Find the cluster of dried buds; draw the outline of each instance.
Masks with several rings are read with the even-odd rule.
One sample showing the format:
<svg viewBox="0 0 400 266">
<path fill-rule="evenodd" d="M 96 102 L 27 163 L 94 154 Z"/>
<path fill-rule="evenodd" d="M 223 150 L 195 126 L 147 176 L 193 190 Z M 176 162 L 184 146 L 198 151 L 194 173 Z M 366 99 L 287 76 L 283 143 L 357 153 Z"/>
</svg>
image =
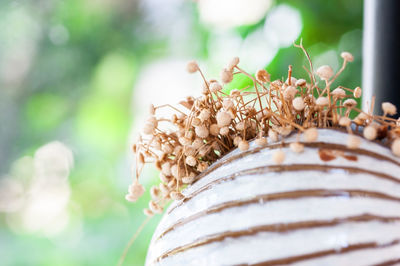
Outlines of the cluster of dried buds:
<svg viewBox="0 0 400 266">
<path fill-rule="evenodd" d="M 301 153 L 305 147 L 300 143 L 301 135 L 304 142 L 312 142 L 317 140 L 318 136 L 317 128 L 345 128 L 349 132 L 348 147 L 357 148 L 360 144 L 360 138 L 353 132 L 363 132 L 364 137 L 369 140 L 379 139 L 391 146 L 394 155 L 400 156 L 400 121 L 387 116 L 396 115 L 396 107 L 388 102 L 382 104 L 383 116 L 378 116 L 358 109 L 355 98 L 361 98 L 362 91 L 360 87 L 353 89 L 340 86 L 332 90 L 331 85 L 345 68 L 347 63 L 353 61 L 353 56 L 347 52 L 340 53 L 344 63 L 336 74 L 330 66 L 321 66 L 315 72 L 310 58 L 302 44 L 294 46 L 302 49 L 309 61 L 308 80 L 292 77 L 292 67 L 289 66 L 287 81 L 279 80 L 271 81 L 269 73 L 264 69 L 257 71 L 254 77 L 238 67 L 239 58 L 234 58 L 221 73 L 221 83 L 216 80 L 207 80 L 196 62 L 190 62 L 187 67 L 189 73 L 199 72 L 205 81 L 202 96 L 198 98 L 188 97 L 180 103 L 182 109 L 169 105 L 150 107 L 150 116 L 137 143 L 133 147 L 137 160 L 136 176 L 125 199 L 135 201 L 144 193 L 144 187 L 137 181 L 145 163 L 153 163 L 160 172 L 161 184 L 152 187 L 150 191 L 152 199 L 149 203 L 149 208 L 143 211 L 149 216 L 162 212 L 165 205 L 170 199 L 179 200 L 183 198 L 181 191 L 185 186 L 192 183 L 197 175 L 222 156 L 237 147 L 242 151 L 249 149 L 249 140 L 255 139 L 255 143 L 260 146 L 267 145 L 268 140 L 275 142 L 296 131 L 298 141 L 290 145 L 292 152 Z M 245 75 L 253 81 L 253 88 L 233 89 L 228 94 L 223 85 L 231 82 L 235 75 Z M 161 108 L 171 108 L 174 112 L 171 118 L 157 117 L 157 111 Z M 278 165 L 285 161 L 285 153 L 281 150 L 277 150 L 271 159 Z M 350 118 L 350 112 L 357 114 L 354 119 Z M 374 102 L 372 98 L 370 110 L 373 110 Z"/>
</svg>

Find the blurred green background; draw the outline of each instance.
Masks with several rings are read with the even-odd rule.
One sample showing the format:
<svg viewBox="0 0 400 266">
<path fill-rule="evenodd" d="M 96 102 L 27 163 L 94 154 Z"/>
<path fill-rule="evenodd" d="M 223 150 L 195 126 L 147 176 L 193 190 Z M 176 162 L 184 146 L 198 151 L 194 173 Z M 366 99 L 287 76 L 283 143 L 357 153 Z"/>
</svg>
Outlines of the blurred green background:
<svg viewBox="0 0 400 266">
<path fill-rule="evenodd" d="M 340 51 L 347 50 L 354 54 L 355 60 L 337 82 L 352 88 L 361 84 L 362 0 L 281 0 L 196 0 L 1 0 L 0 5 L 0 265 L 116 265 L 125 245 L 144 219 L 142 211 L 148 200 L 148 193 L 136 204 L 126 202 L 124 196 L 130 183 L 130 167 L 133 161 L 130 148 L 140 122 L 144 119 L 148 103 L 174 102 L 190 94 L 198 94 L 201 84 L 199 78 L 185 73 L 185 62 L 196 58 L 209 78 L 217 77 L 220 69 L 234 56 L 240 56 L 242 67 L 253 73 L 259 68 L 266 67 L 274 79 L 286 76 L 288 63 L 293 65 L 295 77 L 307 76 L 302 66 L 307 64 L 300 50 L 292 47 L 292 41 L 302 38 L 316 66 L 329 64 L 336 70 L 341 66 Z M 159 218 L 155 216 L 129 251 L 124 265 L 143 265 L 150 238 Z M 148 188 L 157 180 L 157 173 L 152 169 L 146 169 L 142 183 Z M 245 82 L 239 78 L 230 87 L 240 86 Z"/>
</svg>

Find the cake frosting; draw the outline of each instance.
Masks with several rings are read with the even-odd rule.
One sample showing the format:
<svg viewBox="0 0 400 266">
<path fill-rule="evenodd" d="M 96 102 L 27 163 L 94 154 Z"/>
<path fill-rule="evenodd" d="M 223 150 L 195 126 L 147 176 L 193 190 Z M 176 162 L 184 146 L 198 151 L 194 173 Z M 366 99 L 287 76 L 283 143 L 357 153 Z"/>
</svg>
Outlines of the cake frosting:
<svg viewBox="0 0 400 266">
<path fill-rule="evenodd" d="M 247 151 L 233 150 L 196 177 L 195 182 L 182 191 L 184 198 L 173 202 L 166 211 L 153 236 L 148 252 L 146 265 L 280 265 L 285 264 L 306 265 L 400 265 L 400 159 L 394 156 L 390 150 L 379 143 L 360 138 L 359 148 L 351 149 L 346 146 L 347 133 L 332 129 L 318 129 L 318 141 L 303 143 L 304 151 L 300 154 L 289 151 L 289 144 L 297 141 L 295 133 L 277 142 L 270 140 L 266 146 L 260 147 L 251 142 Z M 283 164 L 275 164 L 271 158 L 276 150 L 282 150 L 287 155 Z"/>
</svg>

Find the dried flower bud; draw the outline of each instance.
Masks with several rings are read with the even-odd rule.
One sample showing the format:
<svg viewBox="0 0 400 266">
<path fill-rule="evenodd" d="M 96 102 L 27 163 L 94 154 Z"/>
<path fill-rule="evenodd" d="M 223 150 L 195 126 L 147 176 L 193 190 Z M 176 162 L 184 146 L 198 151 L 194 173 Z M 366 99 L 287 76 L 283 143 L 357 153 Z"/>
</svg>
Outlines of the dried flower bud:
<svg viewBox="0 0 400 266">
<path fill-rule="evenodd" d="M 146 122 L 143 129 L 143 133 L 146 135 L 152 135 L 153 133 L 155 128 L 153 123 L 151 123 L 147 122 L 147 124 Z"/>
<path fill-rule="evenodd" d="M 240 96 L 241 94 L 240 90 L 236 89 L 234 89 L 230 91 L 230 96 L 233 97 Z"/>
<path fill-rule="evenodd" d="M 206 126 L 202 125 L 203 126 L 196 127 L 195 130 L 197 136 L 201 138 L 207 138 L 209 134 L 209 132 Z"/>
<path fill-rule="evenodd" d="M 340 126 L 344 126 L 345 127 L 350 126 L 351 122 L 351 119 L 347 117 L 341 117 L 339 120 L 339 124 Z"/>
<path fill-rule="evenodd" d="M 197 163 L 197 160 L 192 156 L 188 156 L 185 161 L 187 165 L 194 167 Z"/>
<path fill-rule="evenodd" d="M 279 150 L 275 151 L 272 155 L 272 160 L 277 164 L 282 164 L 285 159 L 285 154 L 282 150 Z"/>
<path fill-rule="evenodd" d="M 267 142 L 267 138 L 263 137 L 258 137 L 255 141 L 256 145 L 260 146 L 264 146 L 267 145 L 268 141 Z"/>
<path fill-rule="evenodd" d="M 329 99 L 326 97 L 320 96 L 322 97 L 320 97 L 316 100 L 316 104 L 321 107 L 323 107 L 329 105 Z"/>
<path fill-rule="evenodd" d="M 204 145 L 204 143 L 202 139 L 198 138 L 197 138 L 193 141 L 192 146 L 193 148 L 197 150 L 198 149 L 202 146 Z"/>
<path fill-rule="evenodd" d="M 149 112 L 151 115 L 155 115 L 155 108 L 153 104 L 150 104 L 149 107 Z"/>
<path fill-rule="evenodd" d="M 149 209 L 154 213 L 162 213 L 163 209 L 162 207 L 157 204 L 157 203 L 152 200 L 149 203 Z"/>
<path fill-rule="evenodd" d="M 193 118 L 192 122 L 192 126 L 196 127 L 200 125 L 201 125 L 201 119 L 196 117 L 197 118 Z"/>
<path fill-rule="evenodd" d="M 138 163 L 140 164 L 144 164 L 145 162 L 144 156 L 143 153 L 140 152 L 138 155 Z"/>
<path fill-rule="evenodd" d="M 371 126 L 368 126 L 364 128 L 363 133 L 364 137 L 369 140 L 373 140 L 376 139 L 377 135 L 377 129 L 375 127 Z"/>
<path fill-rule="evenodd" d="M 182 177 L 184 173 L 184 170 L 176 164 L 175 164 L 171 166 L 171 173 L 173 177 L 178 178 Z"/>
<path fill-rule="evenodd" d="M 162 164 L 162 170 L 161 170 L 164 175 L 166 176 L 170 176 L 171 174 L 171 164 L 169 162 L 165 162 L 167 163 Z"/>
<path fill-rule="evenodd" d="M 199 116 L 200 120 L 204 122 L 205 121 L 209 119 L 210 117 L 211 112 L 208 109 L 204 109 L 200 112 Z"/>
<path fill-rule="evenodd" d="M 193 182 L 195 178 L 195 176 L 186 176 L 182 178 L 182 182 L 185 184 L 189 184 L 193 183 Z"/>
<path fill-rule="evenodd" d="M 239 64 L 240 60 L 239 57 L 234 57 L 230 62 L 227 67 L 227 69 L 231 70 L 231 72 L 234 68 L 235 67 Z"/>
<path fill-rule="evenodd" d="M 187 67 L 187 71 L 190 73 L 194 73 L 198 71 L 199 69 L 199 67 L 196 61 L 190 61 L 189 63 L 188 61 Z"/>
<path fill-rule="evenodd" d="M 295 98 L 292 102 L 292 104 L 295 110 L 298 111 L 302 111 L 304 108 L 305 107 L 303 98 L 299 97 Z"/>
<path fill-rule="evenodd" d="M 334 89 L 331 93 L 332 95 L 338 99 L 341 99 L 345 97 L 346 96 L 346 92 L 341 88 L 338 88 Z"/>
<path fill-rule="evenodd" d="M 154 214 L 152 211 L 148 209 L 144 209 L 143 212 L 147 217 L 152 217 Z"/>
<path fill-rule="evenodd" d="M 268 132 L 268 135 L 270 139 L 274 142 L 277 142 L 278 140 L 278 133 L 273 130 L 270 129 Z"/>
<path fill-rule="evenodd" d="M 383 110 L 385 115 L 395 115 L 397 113 L 397 109 L 396 106 L 389 102 L 383 102 L 382 105 L 382 110 Z"/>
<path fill-rule="evenodd" d="M 400 138 L 398 138 L 394 140 L 391 146 L 392 153 L 396 156 L 400 157 Z"/>
<path fill-rule="evenodd" d="M 233 102 L 232 100 L 228 98 L 224 98 L 223 100 L 223 104 L 222 105 L 225 110 L 228 110 L 235 107 Z"/>
<path fill-rule="evenodd" d="M 294 129 L 290 126 L 286 126 L 278 128 L 279 131 L 278 131 L 280 135 L 284 136 L 288 136 L 292 131 Z"/>
<path fill-rule="evenodd" d="M 259 81 L 261 83 L 265 83 L 270 81 L 270 75 L 265 69 L 261 69 L 256 72 L 256 77 L 257 81 Z"/>
<path fill-rule="evenodd" d="M 232 119 L 230 114 L 228 112 L 224 111 L 219 111 L 216 116 L 216 119 L 219 127 L 221 127 L 228 126 L 231 122 Z"/>
<path fill-rule="evenodd" d="M 170 194 L 170 197 L 174 200 L 180 200 L 184 199 L 184 195 L 181 193 L 176 191 L 172 191 Z"/>
<path fill-rule="evenodd" d="M 208 164 L 205 162 L 200 162 L 197 167 L 197 171 L 201 172 L 205 171 L 208 167 Z"/>
<path fill-rule="evenodd" d="M 296 142 L 292 143 L 290 143 L 290 147 L 292 151 L 298 153 L 302 153 L 304 150 L 304 145 L 300 143 Z"/>
<path fill-rule="evenodd" d="M 128 193 L 125 197 L 125 199 L 131 202 L 135 202 L 136 201 L 143 195 L 144 191 L 145 191 L 143 186 L 141 184 L 140 185 L 136 179 L 129 187 L 128 192 Z"/>
<path fill-rule="evenodd" d="M 360 98 L 362 95 L 362 89 L 360 87 L 356 87 L 354 90 L 353 94 L 355 98 Z"/>
<path fill-rule="evenodd" d="M 125 199 L 128 201 L 132 202 L 136 202 L 138 199 L 138 198 L 130 194 L 126 194 L 128 195 L 125 195 Z"/>
<path fill-rule="evenodd" d="M 161 192 L 158 187 L 154 186 L 152 188 L 151 186 L 150 193 L 150 194 L 153 200 L 156 200 L 160 198 L 161 194 Z"/>
<path fill-rule="evenodd" d="M 347 143 L 347 147 L 351 149 L 355 149 L 359 147 L 361 143 L 361 141 L 359 137 L 352 135 L 351 134 L 348 138 Z"/>
<path fill-rule="evenodd" d="M 186 131 L 184 135 L 184 136 L 190 140 L 192 140 L 194 136 L 195 132 L 194 134 L 193 130 L 190 129 Z"/>
<path fill-rule="evenodd" d="M 238 143 L 238 147 L 241 151 L 245 151 L 249 149 L 249 144 L 246 140 L 242 140 Z"/>
<path fill-rule="evenodd" d="M 353 99 L 348 99 L 344 101 L 343 104 L 346 108 L 354 108 L 357 104 L 357 102 Z"/>
<path fill-rule="evenodd" d="M 235 146 L 238 146 L 239 142 L 243 139 L 239 136 L 236 136 L 235 138 L 234 136 L 233 143 Z"/>
<path fill-rule="evenodd" d="M 193 149 L 193 144 L 190 146 L 188 146 L 184 147 L 184 154 L 187 156 L 192 156 L 196 153 L 196 149 L 194 147 Z"/>
<path fill-rule="evenodd" d="M 191 144 L 191 140 L 188 138 L 184 137 L 180 137 L 179 140 L 180 144 L 185 145 L 183 146 L 189 145 Z M 197 131 L 197 128 L 196 129 Z"/>
<path fill-rule="evenodd" d="M 210 127 L 210 134 L 214 136 L 218 136 L 219 134 L 219 126 L 216 124 L 212 124 Z"/>
<path fill-rule="evenodd" d="M 132 149 L 133 153 L 137 153 L 138 147 L 136 143 L 132 145 Z"/>
<path fill-rule="evenodd" d="M 227 69 L 223 69 L 221 73 L 221 81 L 226 84 L 231 82 L 233 79 L 233 75 L 232 71 L 231 71 Z"/>
<path fill-rule="evenodd" d="M 162 183 L 160 183 L 159 186 L 159 190 L 160 190 L 163 197 L 167 196 L 168 194 L 169 196 L 170 188 L 168 186 Z"/>
<path fill-rule="evenodd" d="M 245 121 L 241 121 L 237 123 L 235 127 L 238 131 L 243 131 L 245 128 L 246 123 Z"/>
<path fill-rule="evenodd" d="M 176 188 L 177 183 L 176 179 L 171 179 L 168 183 L 168 185 L 167 183 L 168 188 L 173 189 L 175 186 Z"/>
<path fill-rule="evenodd" d="M 328 80 L 332 77 L 334 73 L 332 68 L 331 67 L 327 65 L 323 65 L 317 69 L 316 74 L 323 80 Z"/>
<path fill-rule="evenodd" d="M 352 54 L 348 52 L 345 51 L 341 53 L 341 57 L 345 60 L 349 62 L 353 62 L 354 58 Z"/>
<path fill-rule="evenodd" d="M 306 83 L 307 84 L 305 79 L 300 79 L 296 81 L 295 86 L 298 87 L 305 87 Z"/>
<path fill-rule="evenodd" d="M 165 183 L 168 183 L 170 181 L 170 177 L 168 176 L 167 176 L 161 172 L 159 175 L 160 180 Z"/>
<path fill-rule="evenodd" d="M 307 142 L 313 142 L 317 140 L 318 136 L 318 132 L 316 128 L 309 128 L 304 131 L 304 140 Z"/>
<path fill-rule="evenodd" d="M 222 86 L 217 82 L 212 82 L 210 85 L 210 91 L 213 93 L 215 93 L 221 90 L 222 90 Z"/>
<path fill-rule="evenodd" d="M 289 86 L 284 90 L 283 95 L 284 99 L 288 101 L 293 99 L 298 91 L 297 90 L 294 86 Z"/>
<path fill-rule="evenodd" d="M 290 81 L 290 85 L 289 82 L 289 78 L 286 79 L 285 83 L 291 86 L 297 86 L 295 85 L 297 81 L 298 80 L 294 77 L 291 77 Z"/>
<path fill-rule="evenodd" d="M 229 134 L 229 127 L 222 127 L 219 132 L 221 135 L 225 136 Z"/>
</svg>

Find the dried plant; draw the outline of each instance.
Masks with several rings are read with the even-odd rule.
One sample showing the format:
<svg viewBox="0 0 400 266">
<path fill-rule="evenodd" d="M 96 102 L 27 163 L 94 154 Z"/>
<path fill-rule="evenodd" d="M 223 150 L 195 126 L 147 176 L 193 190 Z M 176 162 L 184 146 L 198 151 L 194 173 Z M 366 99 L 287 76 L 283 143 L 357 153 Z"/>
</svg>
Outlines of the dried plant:
<svg viewBox="0 0 400 266">
<path fill-rule="evenodd" d="M 207 80 L 196 62 L 190 62 L 187 67 L 188 73 L 200 73 L 204 81 L 202 96 L 198 98 L 188 97 L 180 103 L 180 107 L 167 104 L 162 106 L 150 106 L 150 117 L 144 126 L 142 134 L 133 146 L 133 150 L 136 154 L 136 175 L 126 197 L 130 201 L 135 201 L 144 193 L 144 188 L 139 182 L 140 173 L 146 163 L 153 163 L 160 172 L 160 184 L 150 189 L 152 199 L 149 203 L 149 208 L 143 211 L 148 216 L 161 212 L 170 199 L 180 200 L 184 197 L 181 192 L 185 186 L 192 183 L 198 174 L 205 170 L 214 162 L 237 147 L 242 151 L 249 149 L 249 140 L 255 139 L 256 144 L 262 146 L 267 144 L 267 135 L 271 141 L 278 141 L 294 131 L 298 134 L 302 134 L 304 142 L 315 142 L 318 138 L 317 128 L 345 128 L 350 135 L 347 142 L 347 147 L 356 148 L 360 145 L 360 139 L 354 132 L 363 131 L 363 136 L 369 140 L 378 140 L 391 146 L 393 154 L 400 157 L 400 121 L 386 116 L 396 114 L 396 107 L 390 103 L 382 103 L 383 116 L 373 115 L 374 99 L 372 99 L 368 113 L 358 109 L 355 98 L 360 98 L 362 91 L 360 87 L 353 89 L 340 86 L 332 90 L 331 86 L 345 68 L 348 63 L 353 61 L 353 56 L 347 52 L 340 53 L 344 63 L 336 74 L 330 66 L 321 66 L 315 72 L 308 54 L 301 43 L 294 45 L 303 51 L 309 62 L 309 68 L 305 68 L 308 74 L 308 81 L 292 77 L 292 65 L 288 69 L 288 76 L 286 81 L 279 80 L 271 81 L 269 73 L 264 69 L 257 71 L 254 77 L 239 67 L 239 58 L 235 57 L 221 72 L 221 83 L 216 80 Z M 231 82 L 235 75 L 245 75 L 253 81 L 253 88 L 235 89 L 228 94 L 223 90 L 223 85 Z M 273 163 L 284 164 L 285 154 L 281 149 L 272 155 Z M 174 112 L 171 118 L 159 117 L 156 112 L 162 108 L 171 108 Z M 296 153 L 300 153 L 305 149 L 299 141 L 290 145 L 291 150 Z M 350 112 L 357 113 L 354 119 L 350 118 Z"/>
</svg>

